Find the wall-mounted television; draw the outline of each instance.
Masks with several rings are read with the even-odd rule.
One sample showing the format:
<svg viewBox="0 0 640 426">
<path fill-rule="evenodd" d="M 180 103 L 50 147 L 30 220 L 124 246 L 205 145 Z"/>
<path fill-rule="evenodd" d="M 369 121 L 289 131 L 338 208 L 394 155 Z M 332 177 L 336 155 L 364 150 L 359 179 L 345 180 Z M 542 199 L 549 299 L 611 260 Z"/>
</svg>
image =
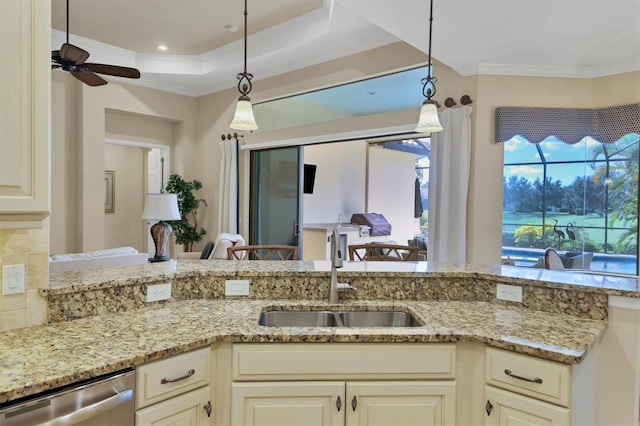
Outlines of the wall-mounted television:
<svg viewBox="0 0 640 426">
<path fill-rule="evenodd" d="M 312 164 L 304 164 L 303 183 L 303 194 L 312 194 L 314 189 L 316 170 L 317 166 Z"/>
</svg>

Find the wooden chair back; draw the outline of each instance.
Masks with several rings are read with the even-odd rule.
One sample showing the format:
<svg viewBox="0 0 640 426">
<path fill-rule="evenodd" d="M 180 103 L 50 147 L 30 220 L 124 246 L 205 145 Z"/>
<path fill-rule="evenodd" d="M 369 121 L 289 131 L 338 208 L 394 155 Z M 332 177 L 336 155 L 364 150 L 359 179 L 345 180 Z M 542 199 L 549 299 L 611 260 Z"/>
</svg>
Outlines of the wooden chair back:
<svg viewBox="0 0 640 426">
<path fill-rule="evenodd" d="M 419 250 L 418 247 L 410 246 L 406 245 L 369 243 L 371 244 L 367 244 L 349 245 L 348 247 L 350 260 L 367 261 L 419 261 L 418 254 Z"/>
<path fill-rule="evenodd" d="M 298 260 L 298 247 L 289 245 L 245 245 L 243 246 L 239 246 L 229 247 L 227 250 L 229 260 Z"/>
</svg>

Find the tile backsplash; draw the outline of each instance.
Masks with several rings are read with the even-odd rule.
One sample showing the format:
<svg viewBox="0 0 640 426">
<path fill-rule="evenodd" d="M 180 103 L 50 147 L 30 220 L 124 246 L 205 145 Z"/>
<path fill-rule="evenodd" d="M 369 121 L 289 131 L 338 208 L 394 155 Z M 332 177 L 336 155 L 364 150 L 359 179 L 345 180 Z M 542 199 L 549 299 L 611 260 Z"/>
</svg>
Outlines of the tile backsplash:
<svg viewBox="0 0 640 426">
<path fill-rule="evenodd" d="M 45 299 L 38 295 L 38 289 L 48 286 L 48 272 L 49 266 L 48 262 L 49 240 L 49 221 L 47 218 L 40 229 L 0 229 L 0 290 L 3 282 L 2 271 L 1 267 L 5 265 L 24 264 L 26 273 L 25 293 L 5 296 L 0 292 L 0 331 L 42 324 L 46 323 L 47 316 Z"/>
</svg>

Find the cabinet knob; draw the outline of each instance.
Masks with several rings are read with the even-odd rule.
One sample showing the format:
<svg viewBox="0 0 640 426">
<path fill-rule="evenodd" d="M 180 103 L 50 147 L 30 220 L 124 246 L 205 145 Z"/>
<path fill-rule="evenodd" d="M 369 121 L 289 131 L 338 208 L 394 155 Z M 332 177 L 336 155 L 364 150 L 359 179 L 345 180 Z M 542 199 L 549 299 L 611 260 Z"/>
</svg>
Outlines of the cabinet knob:
<svg viewBox="0 0 640 426">
<path fill-rule="evenodd" d="M 342 402 L 340 396 L 338 396 L 336 402 L 336 407 L 338 412 L 340 412 L 342 404 Z"/>
<path fill-rule="evenodd" d="M 493 407 L 493 406 L 488 399 L 485 406 L 485 409 L 487 413 L 487 414 L 489 417 L 492 411 Z"/>
<path fill-rule="evenodd" d="M 209 400 L 205 406 L 203 407 L 206 412 L 208 417 L 210 417 L 212 412 L 212 405 L 210 401 Z"/>
<path fill-rule="evenodd" d="M 357 400 L 356 396 L 354 396 L 351 402 L 351 404 L 353 411 L 355 411 L 357 407 Z"/>
</svg>

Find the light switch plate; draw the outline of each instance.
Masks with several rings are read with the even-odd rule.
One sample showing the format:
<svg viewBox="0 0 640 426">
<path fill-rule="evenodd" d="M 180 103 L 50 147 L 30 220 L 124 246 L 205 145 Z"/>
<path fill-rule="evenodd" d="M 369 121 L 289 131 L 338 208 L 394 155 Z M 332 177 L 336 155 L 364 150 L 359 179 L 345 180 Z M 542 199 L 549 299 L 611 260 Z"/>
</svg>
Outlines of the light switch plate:
<svg viewBox="0 0 640 426">
<path fill-rule="evenodd" d="M 5 295 L 21 294 L 25 292 L 25 264 L 17 264 L 13 265 L 3 265 L 3 289 L 2 294 Z"/>
<path fill-rule="evenodd" d="M 249 288 L 250 280 L 225 280 L 225 296 L 249 296 Z"/>
</svg>

